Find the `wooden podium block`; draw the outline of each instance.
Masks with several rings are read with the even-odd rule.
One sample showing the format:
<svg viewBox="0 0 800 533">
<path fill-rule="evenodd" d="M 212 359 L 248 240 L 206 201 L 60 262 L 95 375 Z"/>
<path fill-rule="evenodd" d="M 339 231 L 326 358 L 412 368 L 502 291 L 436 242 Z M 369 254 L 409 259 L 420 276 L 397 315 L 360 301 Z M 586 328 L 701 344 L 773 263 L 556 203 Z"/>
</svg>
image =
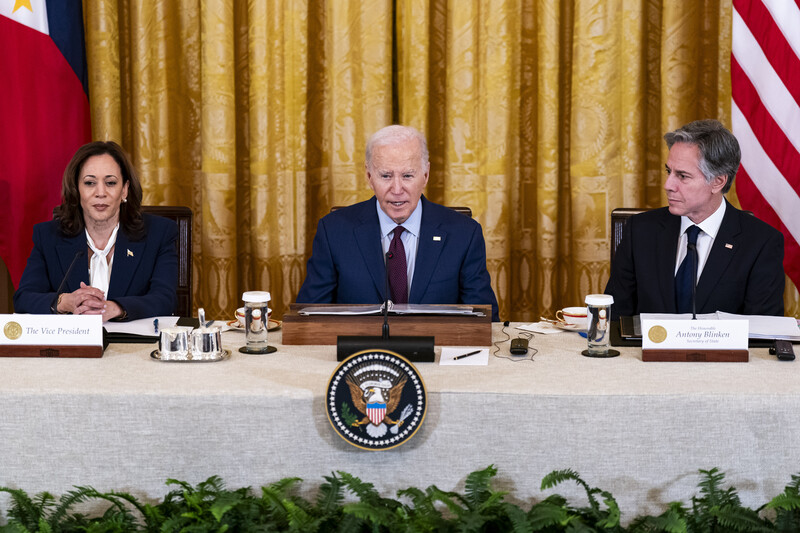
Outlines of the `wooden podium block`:
<svg viewBox="0 0 800 533">
<path fill-rule="evenodd" d="M 473 309 L 482 311 L 485 316 L 449 315 L 390 315 L 388 319 L 390 328 L 390 335 L 433 336 L 437 346 L 491 346 L 492 338 L 491 305 L 474 305 Z M 336 345 L 338 335 L 353 335 L 380 336 L 382 332 L 383 315 L 299 315 L 298 310 L 310 307 L 331 307 L 333 304 L 290 304 L 290 309 L 283 315 L 282 336 L 282 345 Z"/>
<path fill-rule="evenodd" d="M 64 358 L 99 358 L 103 356 L 103 347 L 96 345 L 78 346 L 66 345 L 59 346 L 15 345 L 0 345 L 0 357 L 41 357 Z"/>
<path fill-rule="evenodd" d="M 749 362 L 749 354 L 748 350 L 698 350 L 666 349 L 661 350 L 644 349 L 642 352 L 642 361 L 647 362 Z"/>
</svg>

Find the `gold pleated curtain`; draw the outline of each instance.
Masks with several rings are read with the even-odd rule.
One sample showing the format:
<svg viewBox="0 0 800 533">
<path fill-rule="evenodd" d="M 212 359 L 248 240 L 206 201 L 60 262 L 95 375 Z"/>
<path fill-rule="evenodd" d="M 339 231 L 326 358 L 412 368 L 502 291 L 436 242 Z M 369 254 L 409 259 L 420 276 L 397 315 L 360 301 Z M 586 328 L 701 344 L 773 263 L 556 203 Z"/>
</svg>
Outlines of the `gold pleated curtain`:
<svg viewBox="0 0 800 533">
<path fill-rule="evenodd" d="M 432 174 L 425 195 L 441 204 L 470 206 L 485 232 L 489 269 L 504 319 L 530 321 L 566 305 L 581 305 L 585 293 L 602 292 L 609 273 L 610 211 L 616 207 L 654 207 L 663 205 L 663 133 L 692 120 L 711 117 L 730 125 L 730 1 L 674 2 L 667 0 L 194 0 L 84 0 L 94 139 L 116 139 L 130 152 L 143 182 L 146 204 L 190 206 L 195 214 L 193 253 L 194 302 L 213 318 L 231 317 L 244 290 L 270 290 L 277 317 L 293 301 L 303 279 L 317 221 L 335 205 L 347 205 L 372 196 L 363 173 L 365 140 L 377 129 L 397 122 L 415 126 L 428 136 Z M 787 289 L 787 314 L 800 314 L 796 288 Z"/>
</svg>

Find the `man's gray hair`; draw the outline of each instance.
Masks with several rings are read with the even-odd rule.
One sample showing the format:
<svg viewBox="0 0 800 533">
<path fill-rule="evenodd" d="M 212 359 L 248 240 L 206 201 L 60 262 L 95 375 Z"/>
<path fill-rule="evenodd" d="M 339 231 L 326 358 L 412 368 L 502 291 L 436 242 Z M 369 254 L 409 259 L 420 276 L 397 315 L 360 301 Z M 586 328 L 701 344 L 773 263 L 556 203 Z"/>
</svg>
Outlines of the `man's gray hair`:
<svg viewBox="0 0 800 533">
<path fill-rule="evenodd" d="M 675 143 L 684 143 L 696 145 L 699 149 L 700 155 L 698 166 L 708 183 L 712 183 L 714 177 L 724 175 L 728 177 L 727 182 L 722 191 L 726 193 L 730 190 L 739 167 L 741 158 L 741 152 L 739 144 L 734 135 L 717 120 L 706 119 L 692 122 L 664 135 L 667 145 L 670 150 Z"/>
<path fill-rule="evenodd" d="M 422 162 L 424 164 L 428 163 L 429 157 L 426 140 L 423 134 L 413 127 L 400 125 L 391 125 L 383 128 L 374 133 L 367 142 L 365 158 L 366 164 L 369 168 L 372 158 L 373 150 L 377 147 L 397 144 L 414 139 L 419 142 Z"/>
</svg>

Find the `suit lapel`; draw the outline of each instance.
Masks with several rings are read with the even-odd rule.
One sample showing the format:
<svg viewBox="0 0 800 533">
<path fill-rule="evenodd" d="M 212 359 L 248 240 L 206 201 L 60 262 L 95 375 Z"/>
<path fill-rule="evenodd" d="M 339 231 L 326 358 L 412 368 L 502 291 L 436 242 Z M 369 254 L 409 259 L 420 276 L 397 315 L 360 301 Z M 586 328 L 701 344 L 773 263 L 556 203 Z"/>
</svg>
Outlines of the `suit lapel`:
<svg viewBox="0 0 800 533">
<path fill-rule="evenodd" d="M 374 286 L 381 298 L 385 298 L 384 293 L 385 283 L 385 263 L 383 259 L 381 240 L 380 227 L 374 202 L 368 202 L 364 212 L 361 217 L 361 224 L 354 228 L 354 236 L 366 268 L 373 282 Z"/>
<path fill-rule="evenodd" d="M 704 307 L 735 254 L 739 244 L 738 237 L 741 231 L 739 212 L 729 204 L 727 204 L 725 214 L 717 235 L 714 240 L 713 244 L 697 285 L 696 294 L 696 305 L 698 310 Z"/>
<path fill-rule="evenodd" d="M 426 291 L 433 273 L 437 267 L 440 255 L 447 240 L 447 232 L 439 228 L 441 222 L 434 217 L 426 199 L 422 196 L 422 216 L 418 246 L 410 292 L 409 303 L 419 303 Z M 434 237 L 440 238 L 434 241 Z"/>
<path fill-rule="evenodd" d="M 117 234 L 114 252 L 114 260 L 112 268 L 108 294 L 108 299 L 120 296 L 125 295 L 144 252 L 145 244 L 144 240 L 136 242 L 129 241 L 126 234 L 120 229 Z"/>
<path fill-rule="evenodd" d="M 61 239 L 56 246 L 59 263 L 61 267 L 61 279 L 66 273 L 74 259 L 75 264 L 66 282 L 62 291 L 66 293 L 73 292 L 79 288 L 82 281 L 87 284 L 89 283 L 88 268 L 88 248 L 86 241 L 85 232 L 81 231 L 78 235 L 74 237 Z M 76 254 L 81 254 L 75 259 Z M 53 287 L 55 291 L 59 287 Z"/>
<path fill-rule="evenodd" d="M 665 217 L 662 223 L 659 235 L 655 236 L 657 243 L 664 243 L 657 247 L 657 276 L 661 287 L 659 293 L 664 296 L 663 308 L 668 310 L 668 312 L 673 313 L 677 312 L 675 297 L 675 265 L 680 228 L 680 217 L 672 215 L 667 211 L 665 211 Z"/>
</svg>

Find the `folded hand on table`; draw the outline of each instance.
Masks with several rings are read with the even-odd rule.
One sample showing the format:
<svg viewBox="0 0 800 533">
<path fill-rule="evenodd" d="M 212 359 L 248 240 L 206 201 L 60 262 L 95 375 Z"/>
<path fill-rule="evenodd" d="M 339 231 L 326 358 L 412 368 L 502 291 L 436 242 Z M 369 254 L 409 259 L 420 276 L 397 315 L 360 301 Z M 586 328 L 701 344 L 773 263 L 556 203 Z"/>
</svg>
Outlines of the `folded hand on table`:
<svg viewBox="0 0 800 533">
<path fill-rule="evenodd" d="M 106 300 L 104 294 L 101 290 L 81 282 L 80 288 L 73 292 L 60 295 L 57 306 L 58 313 L 71 313 L 77 315 L 102 315 L 104 322 L 120 316 L 124 313 L 122 309 L 116 302 Z"/>
</svg>

